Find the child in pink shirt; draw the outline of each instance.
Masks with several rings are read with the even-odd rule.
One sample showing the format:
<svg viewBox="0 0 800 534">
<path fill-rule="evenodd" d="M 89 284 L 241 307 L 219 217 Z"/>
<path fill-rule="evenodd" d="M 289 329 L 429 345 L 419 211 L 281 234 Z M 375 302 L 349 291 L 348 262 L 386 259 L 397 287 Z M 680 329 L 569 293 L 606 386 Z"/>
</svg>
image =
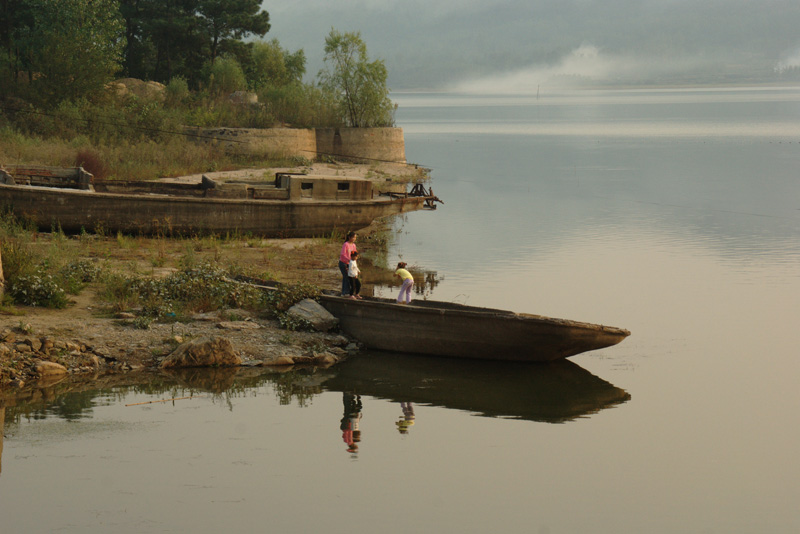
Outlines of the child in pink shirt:
<svg viewBox="0 0 800 534">
<path fill-rule="evenodd" d="M 351 260 L 351 256 L 353 252 L 358 252 L 355 243 L 358 234 L 352 231 L 347 234 L 345 242 L 343 243 L 339 258 L 338 266 L 342 276 L 342 289 L 341 296 L 349 296 L 351 293 L 348 271 L 349 264 Z"/>
</svg>

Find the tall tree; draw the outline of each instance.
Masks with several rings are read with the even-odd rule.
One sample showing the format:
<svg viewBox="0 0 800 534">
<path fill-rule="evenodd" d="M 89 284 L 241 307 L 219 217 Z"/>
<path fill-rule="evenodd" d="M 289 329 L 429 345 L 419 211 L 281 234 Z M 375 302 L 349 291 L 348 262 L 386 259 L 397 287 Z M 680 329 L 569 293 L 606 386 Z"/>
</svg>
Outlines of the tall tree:
<svg viewBox="0 0 800 534">
<path fill-rule="evenodd" d="M 121 0 L 123 14 L 126 22 L 128 45 L 125 54 L 125 73 L 129 76 L 165 82 L 178 75 L 182 76 L 193 86 L 199 85 L 208 71 L 203 67 L 224 53 L 233 54 L 244 66 L 250 54 L 250 44 L 242 42 L 242 38 L 252 35 L 263 36 L 270 28 L 268 12 L 261 11 L 260 0 Z"/>
<path fill-rule="evenodd" d="M 344 122 L 353 127 L 393 126 L 394 122 L 393 114 L 395 107 L 389 98 L 389 90 L 386 84 L 387 78 L 387 70 L 382 60 L 369 61 L 366 45 L 358 32 L 340 33 L 333 28 L 325 41 L 325 54 L 324 61 L 328 68 L 320 71 L 318 78 L 321 87 L 333 93 L 337 97 Z"/>
<path fill-rule="evenodd" d="M 200 24 L 210 48 L 210 59 L 212 64 L 227 45 L 231 45 L 250 35 L 264 36 L 270 30 L 269 15 L 266 11 L 261 11 L 261 0 L 198 0 L 197 10 L 200 20 Z"/>
<path fill-rule="evenodd" d="M 29 43 L 31 39 L 25 37 L 30 33 L 30 29 L 33 25 L 33 14 L 29 6 L 24 3 L 11 0 L 0 0 L 0 45 L 2 49 L 0 53 L 0 94 L 13 94 L 16 84 L 21 72 L 25 70 L 27 66 L 23 60 L 23 56 L 28 56 L 27 50 L 23 50 L 23 40 Z"/>
<path fill-rule="evenodd" d="M 195 83 L 204 61 L 204 40 L 201 34 L 199 20 L 197 13 L 198 0 L 121 0 L 121 11 L 125 19 L 128 42 L 125 54 L 125 72 L 127 76 L 166 82 L 178 74 Z"/>
</svg>

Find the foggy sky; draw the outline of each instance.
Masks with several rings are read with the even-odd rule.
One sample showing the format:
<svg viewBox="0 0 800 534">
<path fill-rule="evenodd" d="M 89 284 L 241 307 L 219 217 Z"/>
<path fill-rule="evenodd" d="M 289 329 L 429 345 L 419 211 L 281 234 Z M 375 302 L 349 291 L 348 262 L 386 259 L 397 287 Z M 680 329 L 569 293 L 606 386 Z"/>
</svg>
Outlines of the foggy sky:
<svg viewBox="0 0 800 534">
<path fill-rule="evenodd" d="M 785 0 L 336 0 L 272 0 L 263 3 L 271 18 L 272 28 L 265 39 L 277 38 L 290 52 L 302 48 L 307 55 L 307 81 L 313 78 L 322 66 L 324 39 L 333 27 L 340 31 L 360 31 L 372 59 L 385 60 L 391 89 L 472 87 L 479 89 L 494 84 L 509 88 L 529 88 L 541 84 L 582 83 L 664 83 L 777 81 L 789 67 L 800 66 L 800 2 Z"/>
</svg>

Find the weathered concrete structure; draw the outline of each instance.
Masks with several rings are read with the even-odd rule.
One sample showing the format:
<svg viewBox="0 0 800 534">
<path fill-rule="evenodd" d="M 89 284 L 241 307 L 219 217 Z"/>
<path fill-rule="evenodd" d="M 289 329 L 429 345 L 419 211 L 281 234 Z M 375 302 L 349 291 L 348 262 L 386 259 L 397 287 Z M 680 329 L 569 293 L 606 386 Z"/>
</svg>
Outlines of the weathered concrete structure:
<svg viewBox="0 0 800 534">
<path fill-rule="evenodd" d="M 398 162 L 406 162 L 405 153 L 403 130 L 399 128 L 325 128 L 316 130 L 316 149 L 320 155 L 330 155 L 355 159 L 362 158 L 376 160 Z"/>
<path fill-rule="evenodd" d="M 313 160 L 320 156 L 332 156 L 353 159 L 375 160 L 393 162 L 406 162 L 403 130 L 399 128 L 332 128 L 310 129 L 280 128 L 261 129 L 249 128 L 187 128 L 187 132 L 198 142 L 221 144 L 228 151 L 234 153 L 280 157 L 300 157 Z"/>
</svg>

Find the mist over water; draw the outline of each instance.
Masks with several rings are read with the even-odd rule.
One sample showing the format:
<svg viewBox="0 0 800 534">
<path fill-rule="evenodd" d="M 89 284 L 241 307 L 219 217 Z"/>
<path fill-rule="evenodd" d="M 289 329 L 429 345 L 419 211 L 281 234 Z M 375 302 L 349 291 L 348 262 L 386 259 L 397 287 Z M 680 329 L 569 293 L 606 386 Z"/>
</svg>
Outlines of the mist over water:
<svg viewBox="0 0 800 534">
<path fill-rule="evenodd" d="M 707 66 L 705 61 L 692 58 L 660 58 L 656 60 L 631 54 L 627 55 L 608 53 L 591 44 L 583 44 L 551 64 L 536 63 L 504 72 L 499 72 L 483 77 L 465 80 L 450 87 L 450 91 L 477 94 L 539 94 L 543 88 L 547 91 L 568 89 L 594 85 L 614 85 L 637 84 L 671 76 L 680 73 L 685 76 L 689 73 L 698 71 Z"/>
<path fill-rule="evenodd" d="M 610 87 L 648 85 L 661 82 L 671 84 L 677 79 L 703 79 L 703 74 L 717 70 L 721 58 L 702 56 L 681 55 L 654 57 L 632 51 L 628 53 L 610 52 L 588 43 L 584 43 L 555 61 L 547 63 L 535 62 L 508 70 L 477 77 L 466 77 L 458 83 L 450 84 L 447 91 L 479 95 L 534 95 L 562 93 L 566 90 L 593 87 Z M 778 74 L 785 74 L 800 66 L 800 48 L 784 51 L 772 70 Z M 719 88 L 713 87 L 712 92 L 717 93 Z"/>
</svg>

